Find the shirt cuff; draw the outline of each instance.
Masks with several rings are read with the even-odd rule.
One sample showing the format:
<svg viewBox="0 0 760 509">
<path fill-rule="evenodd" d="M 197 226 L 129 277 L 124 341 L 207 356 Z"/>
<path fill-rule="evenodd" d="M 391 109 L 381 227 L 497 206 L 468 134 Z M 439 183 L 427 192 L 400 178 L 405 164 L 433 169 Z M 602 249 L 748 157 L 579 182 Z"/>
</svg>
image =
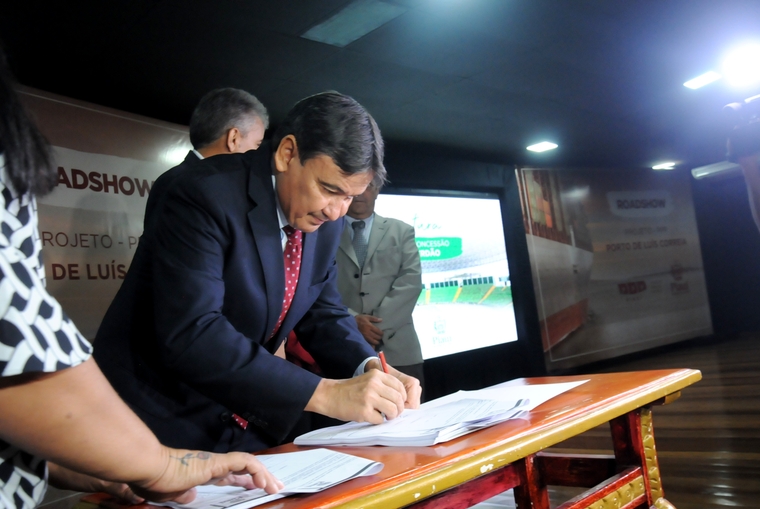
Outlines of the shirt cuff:
<svg viewBox="0 0 760 509">
<path fill-rule="evenodd" d="M 354 377 L 362 375 L 365 371 L 366 364 L 371 360 L 380 358 L 373 356 L 365 359 L 359 366 L 354 373 Z"/>
</svg>

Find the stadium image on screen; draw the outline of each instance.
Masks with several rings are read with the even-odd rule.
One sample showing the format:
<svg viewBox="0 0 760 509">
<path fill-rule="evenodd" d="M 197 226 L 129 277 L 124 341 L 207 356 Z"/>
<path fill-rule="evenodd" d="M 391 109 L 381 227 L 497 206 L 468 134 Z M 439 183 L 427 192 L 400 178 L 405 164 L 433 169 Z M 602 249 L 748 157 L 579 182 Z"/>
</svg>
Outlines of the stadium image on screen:
<svg viewBox="0 0 760 509">
<path fill-rule="evenodd" d="M 398 219 L 415 227 L 415 238 L 421 259 L 423 288 L 413 314 L 415 328 L 420 340 L 423 357 L 428 359 L 518 340 L 515 319 L 500 205 L 496 197 L 394 194 L 379 194 L 374 211 L 381 216 Z"/>
</svg>

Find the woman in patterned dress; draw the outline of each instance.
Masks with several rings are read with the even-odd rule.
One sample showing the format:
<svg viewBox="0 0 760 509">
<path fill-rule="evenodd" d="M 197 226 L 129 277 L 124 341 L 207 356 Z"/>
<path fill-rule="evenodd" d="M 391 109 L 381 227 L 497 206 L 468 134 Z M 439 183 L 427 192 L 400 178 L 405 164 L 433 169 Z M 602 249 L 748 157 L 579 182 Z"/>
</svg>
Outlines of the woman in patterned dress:
<svg viewBox="0 0 760 509">
<path fill-rule="evenodd" d="M 272 494 L 283 487 L 253 455 L 242 453 L 216 454 L 198 451 L 172 449 L 161 445 L 153 434 L 116 394 L 91 357 L 92 347 L 62 310 L 58 302 L 46 292 L 35 198 L 50 191 L 56 182 L 49 146 L 27 115 L 18 99 L 5 57 L 0 49 L 0 482 L 0 508 L 33 508 L 42 500 L 49 475 L 51 484 L 64 489 L 118 493 L 134 502 L 147 498 L 151 500 L 188 502 L 194 498 L 194 486 L 212 481 L 264 488 Z"/>
</svg>

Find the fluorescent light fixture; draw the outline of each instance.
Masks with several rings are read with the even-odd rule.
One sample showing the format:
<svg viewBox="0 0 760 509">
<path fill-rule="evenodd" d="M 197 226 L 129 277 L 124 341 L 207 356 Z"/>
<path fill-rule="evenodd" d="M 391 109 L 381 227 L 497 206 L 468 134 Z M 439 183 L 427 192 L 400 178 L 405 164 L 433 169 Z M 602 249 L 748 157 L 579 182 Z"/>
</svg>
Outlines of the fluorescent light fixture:
<svg viewBox="0 0 760 509">
<path fill-rule="evenodd" d="M 752 86 L 760 83 L 760 43 L 750 43 L 735 49 L 731 51 L 725 59 L 723 65 L 723 69 L 727 80 L 732 87 L 741 88 Z"/>
<path fill-rule="evenodd" d="M 309 29 L 301 37 L 311 40 L 339 47 L 344 47 L 402 14 L 408 10 L 404 7 L 380 0 L 355 0 L 327 20 Z"/>
<path fill-rule="evenodd" d="M 564 199 L 571 200 L 579 201 L 584 199 L 588 197 L 590 189 L 588 185 L 584 187 L 580 187 L 574 188 L 568 191 L 561 192 L 561 194 Z"/>
<path fill-rule="evenodd" d="M 737 164 L 727 161 L 723 161 L 691 169 L 692 175 L 695 179 L 699 179 L 713 177 L 724 177 L 737 175 L 741 175 L 741 167 Z"/>
<path fill-rule="evenodd" d="M 555 149 L 559 146 L 557 144 L 545 141 L 527 147 L 527 150 L 535 152 L 542 152 Z"/>
<path fill-rule="evenodd" d="M 722 78 L 722 76 L 716 72 L 710 71 L 697 77 L 682 84 L 688 88 L 697 89 L 718 80 Z"/>
<path fill-rule="evenodd" d="M 662 163 L 652 166 L 653 171 L 654 170 L 673 170 L 675 166 L 676 162 L 664 162 L 666 163 Z"/>
</svg>

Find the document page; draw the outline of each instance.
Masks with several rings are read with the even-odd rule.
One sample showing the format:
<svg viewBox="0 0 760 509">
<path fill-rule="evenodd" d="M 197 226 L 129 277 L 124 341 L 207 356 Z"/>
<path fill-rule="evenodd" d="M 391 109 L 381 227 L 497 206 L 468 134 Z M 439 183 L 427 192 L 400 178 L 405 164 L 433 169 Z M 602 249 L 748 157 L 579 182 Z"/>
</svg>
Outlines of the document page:
<svg viewBox="0 0 760 509">
<path fill-rule="evenodd" d="M 515 385 L 509 385 L 511 382 L 506 382 L 482 389 L 471 391 L 461 391 L 424 403 L 421 407 L 437 406 L 464 399 L 480 399 L 492 401 L 511 401 L 523 398 L 530 401 L 521 408 L 526 411 L 533 409 L 553 398 L 567 391 L 586 383 L 588 379 L 579 381 L 549 384 Z"/>
<path fill-rule="evenodd" d="M 285 486 L 281 492 L 271 495 L 260 489 L 248 490 L 237 487 L 223 486 L 197 486 L 197 498 L 189 504 L 178 504 L 170 502 L 158 504 L 179 509 L 202 509 L 206 508 L 225 509 L 245 509 L 253 507 L 297 493 L 315 493 L 354 478 L 372 475 L 381 471 L 383 467 L 382 463 L 355 456 L 324 449 L 317 449 L 308 451 L 256 456 Z"/>
<path fill-rule="evenodd" d="M 462 391 L 425 403 L 417 410 L 406 410 L 396 419 L 376 425 L 355 422 L 316 430 L 298 437 L 293 443 L 300 445 L 343 445 L 428 446 L 447 441 L 482 428 L 519 417 L 543 403 L 556 396 L 586 382 L 585 380 L 576 382 L 535 385 L 506 385 L 502 384 L 477 391 Z"/>
<path fill-rule="evenodd" d="M 446 404 L 427 408 L 423 407 L 417 410 L 406 410 L 396 419 L 377 425 L 365 423 L 349 423 L 340 426 L 325 428 L 308 433 L 297 438 L 294 443 L 298 445 L 385 445 L 427 446 L 442 442 L 472 431 L 482 426 L 471 427 L 483 421 L 493 424 L 513 417 L 520 413 L 520 407 L 528 403 L 528 400 L 508 401 L 491 401 L 480 399 L 458 399 Z"/>
</svg>

